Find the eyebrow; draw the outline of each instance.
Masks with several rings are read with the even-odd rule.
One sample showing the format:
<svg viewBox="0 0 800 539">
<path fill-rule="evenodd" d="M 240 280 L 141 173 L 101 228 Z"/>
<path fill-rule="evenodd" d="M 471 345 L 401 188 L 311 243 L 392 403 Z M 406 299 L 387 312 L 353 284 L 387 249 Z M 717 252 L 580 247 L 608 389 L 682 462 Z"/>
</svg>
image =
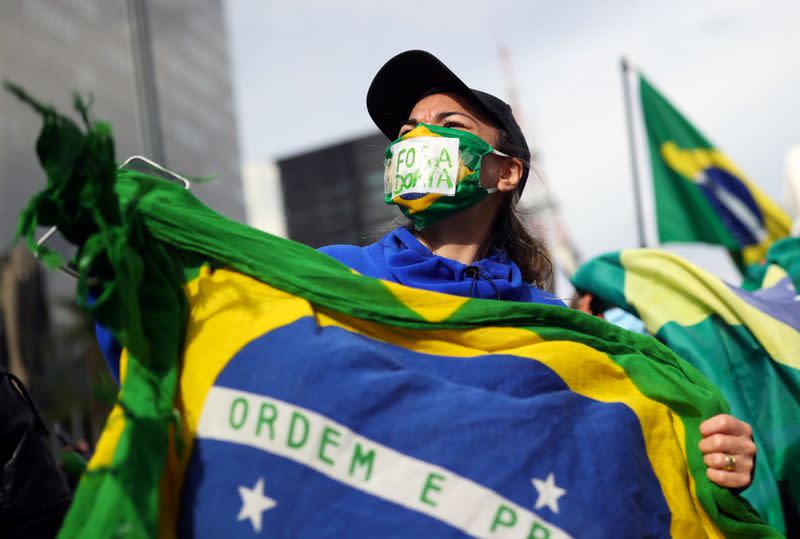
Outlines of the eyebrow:
<svg viewBox="0 0 800 539">
<path fill-rule="evenodd" d="M 467 113 L 463 112 L 455 111 L 444 111 L 436 114 L 435 119 L 438 123 L 449 117 L 453 115 L 459 115 L 464 116 L 472 121 L 477 124 L 477 120 L 472 116 Z M 410 118 L 400 126 L 402 127 L 416 125 L 420 122 L 415 118 Z"/>
</svg>

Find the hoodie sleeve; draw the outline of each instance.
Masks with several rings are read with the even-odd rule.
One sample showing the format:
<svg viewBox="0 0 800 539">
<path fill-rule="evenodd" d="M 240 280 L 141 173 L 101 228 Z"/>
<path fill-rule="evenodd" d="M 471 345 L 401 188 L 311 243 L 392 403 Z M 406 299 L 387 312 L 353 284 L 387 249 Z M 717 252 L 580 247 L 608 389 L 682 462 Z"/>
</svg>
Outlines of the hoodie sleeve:
<svg viewBox="0 0 800 539">
<path fill-rule="evenodd" d="M 101 351 L 115 381 L 119 384 L 120 358 L 122 349 L 120 344 L 116 340 L 108 329 L 99 324 L 95 324 L 95 333 L 98 345 Z"/>
</svg>

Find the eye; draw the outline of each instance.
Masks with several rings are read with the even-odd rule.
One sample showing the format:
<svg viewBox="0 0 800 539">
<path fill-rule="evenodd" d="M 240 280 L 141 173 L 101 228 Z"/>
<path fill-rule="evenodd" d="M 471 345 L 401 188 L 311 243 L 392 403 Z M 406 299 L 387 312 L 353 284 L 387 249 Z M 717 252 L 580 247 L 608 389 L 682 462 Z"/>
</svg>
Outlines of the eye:
<svg viewBox="0 0 800 539">
<path fill-rule="evenodd" d="M 447 120 L 441 125 L 446 128 L 461 129 L 466 129 L 466 127 L 460 122 L 453 120 Z"/>
</svg>

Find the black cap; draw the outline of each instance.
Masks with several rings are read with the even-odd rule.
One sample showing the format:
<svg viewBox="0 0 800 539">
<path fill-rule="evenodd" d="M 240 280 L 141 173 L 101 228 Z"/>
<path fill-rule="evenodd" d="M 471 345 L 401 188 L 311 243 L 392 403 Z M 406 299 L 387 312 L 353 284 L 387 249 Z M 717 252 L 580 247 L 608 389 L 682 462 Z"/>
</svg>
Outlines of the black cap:
<svg viewBox="0 0 800 539">
<path fill-rule="evenodd" d="M 443 63 L 430 53 L 420 50 L 410 50 L 394 56 L 378 71 L 369 88 L 366 99 L 368 112 L 378 128 L 391 140 L 395 140 L 400 130 L 414 106 L 421 98 L 432 91 L 451 92 L 466 97 L 494 123 L 508 134 L 513 147 L 512 155 L 523 161 L 524 168 L 518 191 L 523 190 L 528 174 L 530 159 L 530 152 L 523 133 L 512 113 L 511 107 L 501 99 L 480 90 L 471 89 L 462 81 Z"/>
</svg>

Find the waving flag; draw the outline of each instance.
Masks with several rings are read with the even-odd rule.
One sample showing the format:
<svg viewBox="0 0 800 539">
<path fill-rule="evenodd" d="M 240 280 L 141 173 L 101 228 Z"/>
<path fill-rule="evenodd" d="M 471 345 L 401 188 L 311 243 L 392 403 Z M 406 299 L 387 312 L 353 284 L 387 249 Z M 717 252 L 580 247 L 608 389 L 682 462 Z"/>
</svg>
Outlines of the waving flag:
<svg viewBox="0 0 800 539">
<path fill-rule="evenodd" d="M 533 538 L 673 535 L 677 537 L 776 536 L 740 497 L 708 482 L 698 445 L 700 421 L 728 408 L 719 393 L 699 372 L 652 338 L 628 333 L 591 316 L 559 307 L 470 299 L 417 290 L 361 276 L 313 249 L 257 231 L 212 212 L 181 187 L 131 171 L 115 172 L 109 127 L 88 122 L 85 136 L 69 120 L 42 106 L 45 124 L 37 146 L 49 183 L 22 214 L 20 231 L 32 245 L 35 225 L 55 225 L 78 246 L 79 301 L 124 344 L 120 393 L 60 535 L 64 537 L 154 536 L 233 537 L 510 537 Z M 92 305 L 85 304 L 89 277 L 100 292 Z M 55 255 L 33 245 L 45 259 L 57 262 Z"/>
<path fill-rule="evenodd" d="M 764 287 L 751 292 L 726 284 L 716 277 L 670 253 L 654 250 L 627 250 L 598 257 L 582 266 L 572 279 L 576 287 L 594 294 L 609 305 L 620 307 L 640 317 L 649 332 L 695 366 L 721 389 L 731 406 L 731 414 L 752 425 L 758 452 L 754 482 L 743 494 L 773 526 L 795 537 L 800 531 L 800 303 L 796 287 L 800 282 L 800 238 L 787 238 L 775 244 L 767 254 L 768 266 L 764 273 Z"/>
<path fill-rule="evenodd" d="M 772 242 L 788 235 L 791 225 L 790 217 L 751 181 L 720 151 L 716 148 L 640 74 L 635 74 L 644 131 L 645 164 L 642 168 L 645 178 L 650 178 L 655 206 L 655 217 L 658 239 L 662 242 L 700 242 L 724 246 L 731 251 L 738 263 L 744 267 L 761 261 Z"/>
</svg>

